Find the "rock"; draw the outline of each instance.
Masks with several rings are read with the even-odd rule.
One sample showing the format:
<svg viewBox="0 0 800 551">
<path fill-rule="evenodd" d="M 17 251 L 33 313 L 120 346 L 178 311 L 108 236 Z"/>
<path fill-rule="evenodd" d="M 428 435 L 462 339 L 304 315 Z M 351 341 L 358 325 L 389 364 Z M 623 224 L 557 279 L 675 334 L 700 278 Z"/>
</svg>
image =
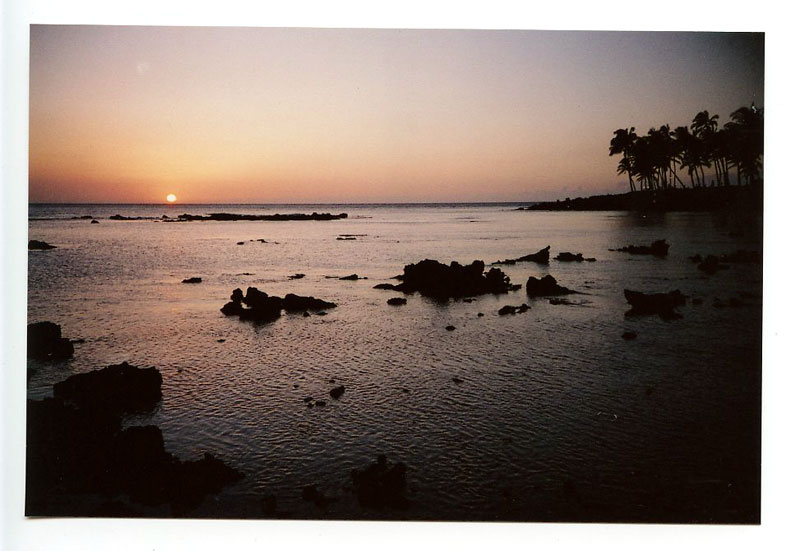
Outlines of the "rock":
<svg viewBox="0 0 800 551">
<path fill-rule="evenodd" d="M 148 219 L 148 218 L 138 216 L 136 217 L 129 217 L 118 214 L 109 217 L 110 220 L 127 221 L 141 220 Z"/>
<path fill-rule="evenodd" d="M 303 397 L 303 402 L 308 403 L 312 402 L 314 397 L 308 396 L 304 398 Z"/>
<path fill-rule="evenodd" d="M 667 256 L 668 252 L 669 246 L 664 239 L 653 241 L 650 246 L 644 245 L 630 245 L 617 249 L 610 249 L 613 251 L 626 252 L 630 254 L 643 255 L 650 255 L 662 257 Z"/>
<path fill-rule="evenodd" d="M 298 312 L 308 310 L 317 310 L 335 307 L 336 304 L 312 297 L 308 297 L 288 294 L 283 298 L 270 296 L 254 287 L 249 287 L 245 296 L 240 289 L 236 288 L 231 296 L 231 301 L 221 308 L 222 313 L 228 316 L 237 315 L 243 320 L 250 320 L 258 322 L 272 321 L 280 317 L 282 309 L 288 312 Z M 243 304 L 249 307 L 244 309 Z"/>
<path fill-rule="evenodd" d="M 156 368 L 139 368 L 123 363 L 84 373 L 73 375 L 53 386 L 53 395 L 57 399 L 74 404 L 78 408 L 88 411 L 100 411 L 118 415 L 128 413 L 152 411 L 161 399 L 162 376 Z"/>
<path fill-rule="evenodd" d="M 289 279 L 295 280 L 296 279 L 301 279 L 305 277 L 305 274 L 301 273 L 297 273 L 289 276 Z"/>
<path fill-rule="evenodd" d="M 287 311 L 318 310 L 332 308 L 336 307 L 336 304 L 309 296 L 299 296 L 291 293 L 286 295 L 283 301 L 283 308 Z"/>
<path fill-rule="evenodd" d="M 637 333 L 632 331 L 627 331 L 622 334 L 622 338 L 626 340 L 632 340 L 637 338 Z"/>
<path fill-rule="evenodd" d="M 674 311 L 675 307 L 685 305 L 687 297 L 677 290 L 666 293 L 645 294 L 645 293 L 625 289 L 624 294 L 627 301 L 632 307 L 625 316 L 656 314 L 665 320 L 682 318 L 682 316 Z"/>
<path fill-rule="evenodd" d="M 319 311 L 321 312 L 316 312 L 316 315 L 320 316 L 324 316 L 328 315 L 328 313 L 324 311 Z"/>
<path fill-rule="evenodd" d="M 493 264 L 509 265 L 513 265 L 519 262 L 533 262 L 541 264 L 549 264 L 549 257 L 550 247 L 549 245 L 537 252 L 514 259 L 508 259 L 501 261 L 494 262 Z"/>
<path fill-rule="evenodd" d="M 191 277 L 186 279 L 182 280 L 182 283 L 187 284 L 194 284 L 203 282 L 201 277 Z"/>
<path fill-rule="evenodd" d="M 97 220 L 91 220 L 90 224 L 98 224 L 101 223 Z"/>
<path fill-rule="evenodd" d="M 526 284 L 526 291 L 529 297 L 534 297 L 553 296 L 571 294 L 576 292 L 568 289 L 557 284 L 556 280 L 550 275 L 546 275 L 540 279 L 530 276 Z"/>
<path fill-rule="evenodd" d="M 582 253 L 561 252 L 555 257 L 555 261 L 556 260 L 564 262 L 570 261 L 583 262 L 584 260 Z"/>
<path fill-rule="evenodd" d="M 327 405 L 327 402 L 324 400 L 316 400 L 314 404 L 315 406 L 319 407 L 323 407 Z"/>
<path fill-rule="evenodd" d="M 455 326 L 451 325 L 449 325 L 444 328 L 448 331 L 454 331 L 456 329 Z"/>
<path fill-rule="evenodd" d="M 218 343 L 222 343 L 226 341 L 226 339 L 222 338 L 218 339 L 217 340 Z"/>
<path fill-rule="evenodd" d="M 394 297 L 387 300 L 387 304 L 396 306 L 400 305 L 404 305 L 407 304 L 407 299 L 400 297 Z"/>
<path fill-rule="evenodd" d="M 364 507 L 377 508 L 389 507 L 394 508 L 406 508 L 410 505 L 404 494 L 406 485 L 406 467 L 404 463 L 399 462 L 389 466 L 385 455 L 379 455 L 376 462 L 362 469 L 352 469 L 351 474 L 354 490 L 359 504 Z"/>
<path fill-rule="evenodd" d="M 395 290 L 395 285 L 393 284 L 386 283 L 383 283 L 373 286 L 374 289 L 387 290 Z"/>
<path fill-rule="evenodd" d="M 75 348 L 70 340 L 61 336 L 61 329 L 60 325 L 47 321 L 31 323 L 27 327 L 27 357 L 40 360 L 63 360 L 72 357 Z"/>
<path fill-rule="evenodd" d="M 476 315 L 479 317 L 483 317 L 484 315 L 484 314 L 480 312 Z"/>
<path fill-rule="evenodd" d="M 345 391 L 345 389 L 344 385 L 341 385 L 331 389 L 329 393 L 332 398 L 337 400 L 341 398 Z"/>
<path fill-rule="evenodd" d="M 208 215 L 200 215 L 182 214 L 177 217 L 179 220 L 190 221 L 304 221 L 309 220 L 324 221 L 348 218 L 346 213 L 336 214 L 314 212 L 311 214 L 305 214 L 301 213 L 293 214 L 282 214 L 260 215 L 244 214 L 222 213 L 212 213 Z"/>
<path fill-rule="evenodd" d="M 355 237 L 338 237 L 335 239 L 340 240 L 357 240 L 357 238 Z"/>
<path fill-rule="evenodd" d="M 49 244 L 43 241 L 34 240 L 30 240 L 28 244 L 28 250 L 48 250 L 53 249 L 58 247 Z"/>
<path fill-rule="evenodd" d="M 499 315 L 505 315 L 521 313 L 525 312 L 531 308 L 527 304 L 523 304 L 519 306 L 507 305 L 502 307 L 498 312 Z"/>
<path fill-rule="evenodd" d="M 236 245 L 242 245 L 246 244 L 242 241 L 238 242 L 237 241 Z"/>
<path fill-rule="evenodd" d="M 502 294 L 514 289 L 506 275 L 497 268 L 492 268 L 484 275 L 484 262 L 477 260 L 468 266 L 463 266 L 456 262 L 446 265 L 434 260 L 427 259 L 414 264 L 405 265 L 401 283 L 392 288 L 407 293 L 418 292 L 423 295 L 441 300 L 486 294 Z"/>
<path fill-rule="evenodd" d="M 360 279 L 358 275 L 354 273 L 355 274 L 347 275 L 349 276 L 340 277 L 339 280 L 352 280 L 352 281 Z"/>
</svg>

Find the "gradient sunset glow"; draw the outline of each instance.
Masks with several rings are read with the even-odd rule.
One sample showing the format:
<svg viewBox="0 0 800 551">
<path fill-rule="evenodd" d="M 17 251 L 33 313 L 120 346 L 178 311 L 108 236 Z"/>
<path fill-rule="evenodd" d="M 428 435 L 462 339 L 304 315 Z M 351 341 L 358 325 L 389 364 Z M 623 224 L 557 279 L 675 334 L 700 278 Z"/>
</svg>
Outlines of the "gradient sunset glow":
<svg viewBox="0 0 800 551">
<path fill-rule="evenodd" d="M 737 107 L 763 103 L 763 35 L 739 33 L 693 33 L 383 30 L 71 26 L 31 26 L 29 198 L 33 202 L 162 202 L 172 193 L 183 203 L 525 201 L 599 192 L 626 192 L 627 179 L 616 175 L 617 159 L 608 157 L 608 143 L 615 128 L 687 125 L 698 111 L 706 109 L 725 120 Z"/>
</svg>

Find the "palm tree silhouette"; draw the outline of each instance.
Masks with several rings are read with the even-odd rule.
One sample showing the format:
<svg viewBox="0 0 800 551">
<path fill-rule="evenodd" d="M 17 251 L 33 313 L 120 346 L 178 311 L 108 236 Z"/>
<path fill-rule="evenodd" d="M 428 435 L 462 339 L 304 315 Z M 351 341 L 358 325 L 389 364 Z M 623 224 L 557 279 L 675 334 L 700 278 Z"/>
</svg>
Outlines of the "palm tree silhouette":
<svg viewBox="0 0 800 551">
<path fill-rule="evenodd" d="M 622 153 L 623 159 L 618 166 L 618 174 L 628 173 L 628 175 L 631 191 L 635 191 L 635 187 L 633 183 L 632 164 L 630 160 L 631 149 L 637 138 L 634 126 L 629 129 L 619 129 L 614 132 L 615 137 L 611 139 L 609 150 L 609 156 L 611 156 Z"/>
</svg>

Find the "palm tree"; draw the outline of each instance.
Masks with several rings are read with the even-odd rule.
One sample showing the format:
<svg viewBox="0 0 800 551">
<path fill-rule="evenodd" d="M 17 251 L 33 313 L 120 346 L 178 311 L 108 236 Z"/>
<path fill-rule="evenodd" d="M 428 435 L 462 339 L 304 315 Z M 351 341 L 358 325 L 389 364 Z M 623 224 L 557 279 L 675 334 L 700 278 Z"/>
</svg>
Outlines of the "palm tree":
<svg viewBox="0 0 800 551">
<path fill-rule="evenodd" d="M 743 175 L 749 184 L 753 184 L 753 179 L 760 179 L 763 151 L 763 109 L 757 109 L 753 103 L 749 108 L 743 106 L 730 114 L 731 121 L 724 126 L 729 135 L 731 159 L 737 170 L 737 181 L 740 185 Z"/>
<path fill-rule="evenodd" d="M 704 151 L 704 155 L 706 162 L 713 161 L 714 165 L 715 173 L 717 177 L 717 183 L 721 183 L 722 177 L 722 171 L 715 150 L 719 149 L 716 143 L 718 141 L 716 137 L 719 115 L 710 116 L 708 111 L 705 110 L 698 113 L 694 118 L 691 125 L 691 129 L 694 135 L 698 137 L 702 142 Z"/>
<path fill-rule="evenodd" d="M 633 183 L 632 164 L 630 160 L 630 155 L 633 145 L 637 139 L 634 126 L 629 129 L 619 129 L 614 132 L 615 137 L 611 139 L 609 150 L 609 156 L 611 156 L 622 153 L 623 159 L 618 166 L 618 174 L 628 173 L 628 175 L 631 191 L 635 191 L 635 187 Z"/>
</svg>

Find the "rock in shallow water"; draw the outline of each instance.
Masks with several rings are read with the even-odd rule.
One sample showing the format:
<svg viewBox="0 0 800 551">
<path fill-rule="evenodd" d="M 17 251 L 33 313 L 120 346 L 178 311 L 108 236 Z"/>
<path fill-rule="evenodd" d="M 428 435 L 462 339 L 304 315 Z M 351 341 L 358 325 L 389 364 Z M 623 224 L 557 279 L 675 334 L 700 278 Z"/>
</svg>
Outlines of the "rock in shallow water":
<svg viewBox="0 0 800 551">
<path fill-rule="evenodd" d="M 492 268 L 484 274 L 485 264 L 477 259 L 471 265 L 463 266 L 456 262 L 447 265 L 434 260 L 426 259 L 414 264 L 406 265 L 401 278 L 402 283 L 392 286 L 383 283 L 380 288 L 397 290 L 407 293 L 418 292 L 423 295 L 441 300 L 487 294 L 503 294 L 520 287 L 511 284 L 509 278 L 499 268 Z"/>
<path fill-rule="evenodd" d="M 530 276 L 526 284 L 526 291 L 529 297 L 539 297 L 563 295 L 576 293 L 575 292 L 565 287 L 558 285 L 555 279 L 550 275 L 546 275 L 540 279 Z"/>
<path fill-rule="evenodd" d="M 40 360 L 63 360 L 72 357 L 74 350 L 74 346 L 70 340 L 61 336 L 61 329 L 60 325 L 47 321 L 31 323 L 27 327 L 27 357 Z"/>
</svg>

